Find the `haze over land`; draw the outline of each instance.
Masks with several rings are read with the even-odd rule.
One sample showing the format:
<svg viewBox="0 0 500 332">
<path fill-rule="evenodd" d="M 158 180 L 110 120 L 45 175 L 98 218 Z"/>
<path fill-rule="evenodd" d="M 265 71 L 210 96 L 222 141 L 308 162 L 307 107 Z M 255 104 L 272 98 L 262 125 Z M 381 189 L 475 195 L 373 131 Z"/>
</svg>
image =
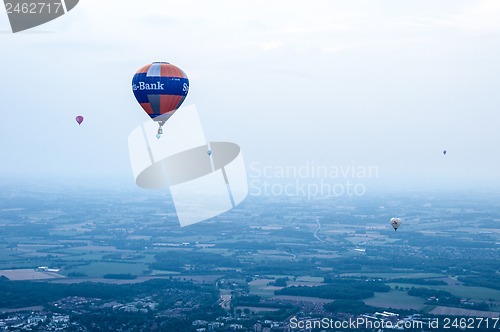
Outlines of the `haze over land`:
<svg viewBox="0 0 500 332">
<path fill-rule="evenodd" d="M 0 308 L 29 308 L 39 314 L 17 314 L 19 322 L 46 314 L 53 321 L 62 321 L 54 312 L 67 316 L 73 329 L 94 328 L 135 330 L 139 328 L 158 328 L 170 331 L 191 331 L 211 325 L 214 331 L 229 331 L 232 324 L 241 325 L 241 330 L 254 331 L 255 325 L 274 326 L 270 331 L 282 331 L 291 326 L 291 318 L 326 317 L 337 320 L 385 311 L 399 314 L 399 318 L 378 318 L 386 321 L 406 319 L 416 324 L 442 317 L 469 317 L 496 318 L 500 312 L 500 292 L 498 288 L 499 192 L 415 192 L 392 191 L 372 193 L 357 197 L 324 197 L 250 196 L 242 205 L 219 217 L 190 227 L 180 228 L 167 194 L 124 187 L 88 187 L 84 190 L 52 187 L 33 190 L 30 184 L 3 184 L 0 199 L 1 249 L 0 273 L 11 280 L 0 280 Z M 396 214 L 404 220 L 400 229 L 395 233 L 387 221 Z M 16 314 L 8 313 L 1 317 L 11 317 Z"/>
</svg>

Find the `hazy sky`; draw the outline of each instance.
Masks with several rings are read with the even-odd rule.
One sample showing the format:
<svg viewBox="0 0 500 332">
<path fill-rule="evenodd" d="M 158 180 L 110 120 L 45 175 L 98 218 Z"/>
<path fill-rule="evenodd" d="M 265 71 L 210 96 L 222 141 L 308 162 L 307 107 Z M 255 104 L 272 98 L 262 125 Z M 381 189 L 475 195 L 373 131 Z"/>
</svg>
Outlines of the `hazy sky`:
<svg viewBox="0 0 500 332">
<path fill-rule="evenodd" d="M 0 12 L 1 75 L 0 86 L 0 173 L 3 178 L 17 173 L 41 178 L 49 174 L 96 176 L 118 175 L 132 178 L 128 157 L 127 140 L 130 131 L 148 118 L 136 102 L 131 89 L 131 78 L 138 68 L 153 61 L 168 61 L 182 68 L 190 79 L 190 92 L 184 104 L 195 104 L 201 116 L 208 139 L 235 142 L 241 146 L 247 164 L 299 165 L 309 161 L 331 165 L 377 165 L 381 180 L 394 181 L 433 181 L 440 178 L 451 182 L 500 180 L 500 0 L 353 1 L 249 1 L 81 0 L 77 7 L 59 19 L 24 33 L 11 34 L 6 12 Z M 74 119 L 77 114 L 85 115 L 85 122 L 79 128 Z"/>
</svg>

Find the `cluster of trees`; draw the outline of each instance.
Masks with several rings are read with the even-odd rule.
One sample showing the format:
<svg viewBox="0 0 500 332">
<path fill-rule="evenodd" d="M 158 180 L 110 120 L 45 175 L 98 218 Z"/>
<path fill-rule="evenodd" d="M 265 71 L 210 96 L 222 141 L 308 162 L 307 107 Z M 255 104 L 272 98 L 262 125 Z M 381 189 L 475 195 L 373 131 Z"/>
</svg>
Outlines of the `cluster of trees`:
<svg viewBox="0 0 500 332">
<path fill-rule="evenodd" d="M 407 293 L 411 296 L 421 297 L 426 299 L 435 298 L 435 300 L 429 300 L 430 303 L 437 302 L 441 305 L 452 305 L 456 306 L 460 305 L 460 298 L 446 291 L 426 288 L 416 288 L 412 287 Z"/>
<path fill-rule="evenodd" d="M 324 282 L 332 285 L 336 285 L 341 287 L 344 286 L 352 287 L 357 289 L 373 291 L 374 292 L 389 292 L 391 287 L 387 285 L 380 281 L 371 280 L 367 280 L 364 278 L 360 278 L 356 279 L 352 278 L 338 278 L 329 276 L 324 278 Z"/>
<path fill-rule="evenodd" d="M 428 299 L 427 304 L 437 304 L 447 306 L 461 307 L 463 308 L 475 310 L 489 310 L 489 306 L 486 302 L 475 303 L 471 303 L 468 301 L 462 303 L 460 298 L 448 292 L 440 290 L 429 289 L 425 288 L 411 288 L 407 293 L 412 296 L 416 296 Z M 430 298 L 436 298 L 434 299 L 429 299 Z"/>
<path fill-rule="evenodd" d="M 473 286 L 480 286 L 495 289 L 500 290 L 500 275 L 496 273 L 491 273 L 493 274 L 469 276 L 462 276 L 458 277 L 458 280 L 465 283 L 466 285 Z"/>
<path fill-rule="evenodd" d="M 143 294 L 149 294 L 173 288 L 182 292 L 182 290 L 211 291 L 215 293 L 215 289 L 203 289 L 209 286 L 195 285 L 190 282 L 182 282 L 175 280 L 156 279 L 136 284 L 126 284 L 120 285 L 88 282 L 71 284 L 58 284 L 46 282 L 16 281 L 8 281 L 0 279 L 0 308 L 15 308 L 46 304 L 69 296 L 80 296 L 84 297 L 114 300 L 119 301 L 132 299 Z"/>
<path fill-rule="evenodd" d="M 277 278 L 272 284 L 273 286 L 280 287 L 286 287 L 289 280 L 289 278 L 287 277 L 283 278 Z"/>
<path fill-rule="evenodd" d="M 315 287 L 299 286 L 293 286 L 284 288 L 275 292 L 276 295 L 288 295 L 303 296 L 316 297 L 330 299 L 340 299 L 359 300 L 369 298 L 374 296 L 374 292 L 390 292 L 390 286 L 378 281 L 367 281 L 359 279 L 335 278 L 325 277 L 325 283 L 329 284 Z"/>
</svg>

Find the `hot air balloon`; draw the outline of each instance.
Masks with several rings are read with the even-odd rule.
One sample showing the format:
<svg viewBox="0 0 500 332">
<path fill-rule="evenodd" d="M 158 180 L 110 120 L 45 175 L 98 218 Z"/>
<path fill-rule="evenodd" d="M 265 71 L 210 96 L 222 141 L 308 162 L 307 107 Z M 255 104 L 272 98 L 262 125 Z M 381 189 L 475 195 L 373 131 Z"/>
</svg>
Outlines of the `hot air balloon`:
<svg viewBox="0 0 500 332">
<path fill-rule="evenodd" d="M 177 67 L 167 62 L 154 62 L 139 69 L 134 76 L 132 82 L 132 87 L 135 97 L 146 113 L 155 121 L 159 123 L 159 127 L 157 137 L 159 138 L 163 132 L 162 127 L 165 123 L 175 112 L 180 107 L 187 95 L 189 90 L 189 81 L 185 73 Z"/>
<path fill-rule="evenodd" d="M 447 151 L 445 150 L 443 150 L 443 154 L 446 155 Z"/>
<path fill-rule="evenodd" d="M 78 124 L 81 125 L 82 121 L 83 123 L 84 117 L 80 115 L 79 115 L 78 114 L 75 119 Z"/>
<path fill-rule="evenodd" d="M 401 224 L 401 222 L 400 218 L 391 218 L 390 221 L 391 226 L 393 227 L 396 232 L 397 230 Z"/>
</svg>

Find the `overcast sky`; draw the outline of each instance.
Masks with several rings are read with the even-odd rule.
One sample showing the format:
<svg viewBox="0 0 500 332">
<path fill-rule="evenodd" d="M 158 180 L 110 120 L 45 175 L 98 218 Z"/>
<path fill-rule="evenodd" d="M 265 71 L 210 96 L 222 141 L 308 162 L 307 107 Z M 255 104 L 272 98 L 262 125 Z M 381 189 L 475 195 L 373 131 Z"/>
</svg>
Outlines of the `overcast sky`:
<svg viewBox="0 0 500 332">
<path fill-rule="evenodd" d="M 49 175 L 120 176 L 132 180 L 127 148 L 129 132 L 149 118 L 136 102 L 131 89 L 131 78 L 138 68 L 153 61 L 168 61 L 182 68 L 190 78 L 190 91 L 184 105 L 196 104 L 209 141 L 229 141 L 241 145 L 246 164 L 299 165 L 311 161 L 328 165 L 376 165 L 382 181 L 437 181 L 481 183 L 500 179 L 500 0 L 342 1 L 252 1 L 81 0 L 78 6 L 63 17 L 24 33 L 12 34 L 5 11 L 0 12 L 0 74 L 0 173 L 3 178 L 16 173 L 39 178 Z M 79 128 L 74 119 L 80 113 L 86 121 Z"/>
</svg>

